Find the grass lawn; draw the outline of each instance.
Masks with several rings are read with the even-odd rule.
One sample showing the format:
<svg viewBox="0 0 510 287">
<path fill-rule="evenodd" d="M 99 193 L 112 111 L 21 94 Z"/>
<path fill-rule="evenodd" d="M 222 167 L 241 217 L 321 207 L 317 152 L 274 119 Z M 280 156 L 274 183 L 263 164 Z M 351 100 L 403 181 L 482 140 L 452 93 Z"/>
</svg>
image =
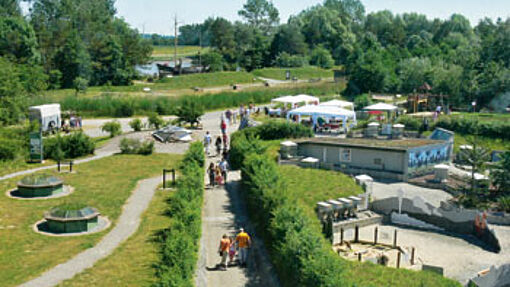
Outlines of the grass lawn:
<svg viewBox="0 0 510 287">
<path fill-rule="evenodd" d="M 478 139 L 483 145 L 486 148 L 492 151 L 495 150 L 510 150 L 510 142 L 502 139 L 498 139 L 479 136 Z M 469 145 L 468 139 L 470 135 L 463 135 L 455 132 L 454 145 L 454 153 L 458 153 L 461 145 Z M 428 131 L 423 133 L 425 136 L 429 136 L 433 131 Z"/>
<path fill-rule="evenodd" d="M 273 79 L 280 80 L 286 80 L 286 72 L 288 69 L 291 73 L 291 78 L 296 77 L 299 79 L 324 78 L 333 78 L 333 70 L 327 70 L 311 66 L 308 67 L 296 68 L 268 68 L 264 69 L 256 70 L 252 72 L 255 76 L 260 77 Z"/>
<path fill-rule="evenodd" d="M 59 175 L 65 183 L 75 188 L 74 193 L 66 197 L 48 200 L 30 201 L 11 199 L 2 194 L 0 198 L 0 260 L 0 281 L 3 286 L 14 286 L 35 277 L 58 264 L 65 262 L 80 252 L 95 245 L 109 230 L 87 236 L 71 237 L 51 237 L 38 234 L 32 231 L 33 224 L 43 217 L 44 212 L 55 206 L 65 203 L 84 203 L 98 209 L 102 215 L 106 216 L 115 224 L 122 211 L 122 207 L 139 180 L 160 174 L 162 167 L 171 168 L 175 166 L 181 156 L 162 154 L 155 154 L 150 156 L 122 155 L 113 156 L 76 166 L 76 173 L 70 174 L 63 173 Z M 4 192 L 15 187 L 20 177 L 0 182 L 0 190 Z M 56 174 L 56 171 L 46 171 L 45 173 Z"/>
<path fill-rule="evenodd" d="M 168 60 L 173 59 L 174 55 L 174 46 L 153 46 L 152 59 L 155 60 Z M 197 55 L 200 50 L 200 46 L 177 46 L 177 57 L 184 57 L 193 56 Z M 202 54 L 206 53 L 210 49 L 207 47 L 202 47 L 201 52 Z"/>
<path fill-rule="evenodd" d="M 150 88 L 154 90 L 173 89 L 189 89 L 195 87 L 202 87 L 200 88 L 208 87 L 225 86 L 242 83 L 254 83 L 254 77 L 252 74 L 244 72 L 218 72 L 216 73 L 209 73 L 185 75 L 162 79 Z"/>
<path fill-rule="evenodd" d="M 450 116 L 455 117 L 459 117 L 475 119 L 482 122 L 487 121 L 506 121 L 510 120 L 510 113 L 472 113 L 463 112 L 459 113 L 454 113 Z"/>
<path fill-rule="evenodd" d="M 144 214 L 142 220 L 140 227 L 136 233 L 114 251 L 111 255 L 95 264 L 93 268 L 88 269 L 84 272 L 71 279 L 66 281 L 59 285 L 68 287 L 93 286 L 149 286 L 155 282 L 154 270 L 151 265 L 157 261 L 159 249 L 157 245 L 153 240 L 155 234 L 159 231 L 171 225 L 171 218 L 163 214 L 168 207 L 167 200 L 171 199 L 172 192 L 158 190 L 149 207 Z"/>
<path fill-rule="evenodd" d="M 316 202 L 359 194 L 363 192 L 361 188 L 355 184 L 354 180 L 348 176 L 339 172 L 315 169 L 305 169 L 294 166 L 279 166 L 279 170 L 285 179 L 288 185 L 288 191 L 293 197 L 297 198 L 299 202 L 316 225 L 316 228 L 320 229 L 320 224 L 315 213 Z M 404 287 L 413 286 L 460 286 L 459 282 L 428 272 L 419 272 L 402 269 L 396 269 L 368 263 L 349 262 L 346 269 L 346 278 L 356 278 L 352 280 L 359 286 L 400 286 Z"/>
</svg>

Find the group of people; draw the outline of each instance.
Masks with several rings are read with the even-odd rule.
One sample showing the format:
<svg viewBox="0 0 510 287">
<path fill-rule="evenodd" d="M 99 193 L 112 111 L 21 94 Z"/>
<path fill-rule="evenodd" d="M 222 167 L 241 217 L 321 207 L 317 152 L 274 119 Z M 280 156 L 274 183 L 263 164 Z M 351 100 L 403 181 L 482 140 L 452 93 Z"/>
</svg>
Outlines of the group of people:
<svg viewBox="0 0 510 287">
<path fill-rule="evenodd" d="M 221 261 L 219 265 L 221 270 L 227 270 L 228 265 L 233 265 L 235 261 L 235 257 L 238 252 L 239 258 L 239 264 L 242 268 L 247 266 L 247 260 L 248 250 L 252 244 L 250 236 L 245 232 L 243 228 L 240 228 L 240 231 L 235 238 L 227 236 L 227 234 L 224 234 L 221 239 L 218 251 L 221 258 Z M 227 263 L 227 259 L 229 259 L 228 264 Z"/>
<path fill-rule="evenodd" d="M 225 157 L 223 157 L 221 161 L 216 165 L 212 162 L 211 162 L 207 171 L 207 172 L 209 176 L 209 183 L 211 187 L 214 187 L 220 185 L 224 185 L 227 180 L 228 170 L 229 166 L 227 161 Z"/>
</svg>

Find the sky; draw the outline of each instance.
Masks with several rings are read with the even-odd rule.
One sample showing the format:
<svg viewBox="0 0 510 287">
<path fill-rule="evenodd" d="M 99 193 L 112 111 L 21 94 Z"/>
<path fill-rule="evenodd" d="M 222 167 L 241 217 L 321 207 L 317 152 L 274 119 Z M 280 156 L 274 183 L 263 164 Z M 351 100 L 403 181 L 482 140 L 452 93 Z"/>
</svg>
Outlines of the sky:
<svg viewBox="0 0 510 287">
<path fill-rule="evenodd" d="M 168 35 L 173 34 L 173 18 L 176 14 L 180 25 L 200 23 L 210 16 L 223 17 L 232 21 L 241 20 L 237 13 L 243 6 L 246 0 L 117 0 L 116 5 L 118 16 L 122 17 L 141 32 L 150 33 L 156 33 Z M 477 24 L 479 20 L 488 17 L 495 20 L 499 17 L 505 19 L 510 16 L 510 0 L 388 0 L 361 0 L 367 12 L 373 12 L 387 9 L 395 13 L 416 12 L 424 14 L 431 18 L 447 19 L 452 13 L 460 13 L 467 17 L 473 26 Z M 272 0 L 280 13 L 280 22 L 286 22 L 288 18 L 311 6 L 322 3 L 322 0 Z"/>
</svg>

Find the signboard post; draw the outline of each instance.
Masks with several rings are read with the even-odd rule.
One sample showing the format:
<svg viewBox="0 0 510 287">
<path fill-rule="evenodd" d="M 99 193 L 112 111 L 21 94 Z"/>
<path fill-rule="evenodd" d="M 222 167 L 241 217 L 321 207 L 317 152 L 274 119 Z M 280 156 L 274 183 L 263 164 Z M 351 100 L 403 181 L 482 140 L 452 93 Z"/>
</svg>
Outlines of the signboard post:
<svg viewBox="0 0 510 287">
<path fill-rule="evenodd" d="M 30 161 L 33 162 L 42 162 L 43 160 L 43 142 L 42 133 L 43 132 L 39 131 L 38 132 L 34 132 L 30 133 L 29 137 L 30 139 Z"/>
</svg>

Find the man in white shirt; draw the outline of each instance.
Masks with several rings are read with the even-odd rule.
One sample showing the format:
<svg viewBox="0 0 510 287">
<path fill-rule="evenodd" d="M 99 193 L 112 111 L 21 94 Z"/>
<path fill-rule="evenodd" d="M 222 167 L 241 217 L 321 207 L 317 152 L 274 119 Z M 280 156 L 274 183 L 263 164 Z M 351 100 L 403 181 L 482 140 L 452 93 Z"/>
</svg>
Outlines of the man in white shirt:
<svg viewBox="0 0 510 287">
<path fill-rule="evenodd" d="M 204 137 L 204 144 L 203 142 L 205 149 L 207 155 L 210 155 L 210 147 L 212 140 L 211 136 L 210 135 L 209 131 L 207 131 L 205 136 Z"/>
</svg>

